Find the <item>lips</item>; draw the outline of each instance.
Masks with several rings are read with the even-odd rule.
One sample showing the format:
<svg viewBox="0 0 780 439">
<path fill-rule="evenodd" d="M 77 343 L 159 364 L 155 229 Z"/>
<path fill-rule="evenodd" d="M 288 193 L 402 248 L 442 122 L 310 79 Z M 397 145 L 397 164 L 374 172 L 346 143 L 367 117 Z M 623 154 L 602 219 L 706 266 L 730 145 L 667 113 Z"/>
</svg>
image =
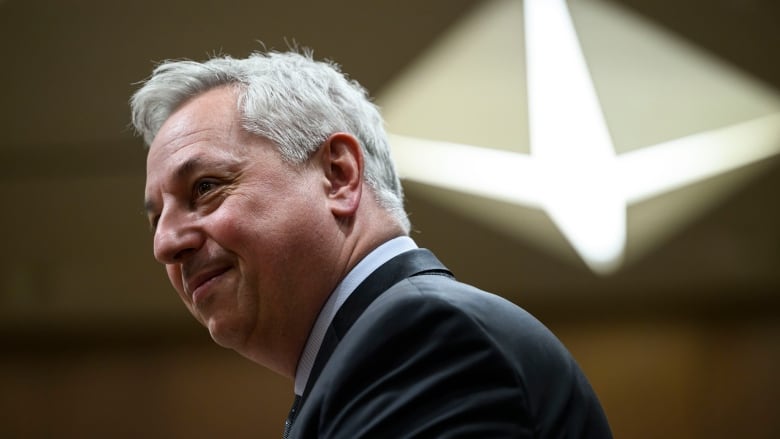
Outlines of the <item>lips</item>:
<svg viewBox="0 0 780 439">
<path fill-rule="evenodd" d="M 195 300 L 195 296 L 199 289 L 211 281 L 224 273 L 230 269 L 229 265 L 209 268 L 198 270 L 194 275 L 186 277 L 184 284 L 186 293 L 187 291 L 193 300 Z"/>
</svg>

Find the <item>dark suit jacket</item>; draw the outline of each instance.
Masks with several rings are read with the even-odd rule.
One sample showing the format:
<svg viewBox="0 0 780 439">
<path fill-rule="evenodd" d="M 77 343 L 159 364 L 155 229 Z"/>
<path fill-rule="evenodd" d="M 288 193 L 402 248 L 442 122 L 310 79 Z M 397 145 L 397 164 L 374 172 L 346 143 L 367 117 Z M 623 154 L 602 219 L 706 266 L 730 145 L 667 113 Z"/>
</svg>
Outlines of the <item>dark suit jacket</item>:
<svg viewBox="0 0 780 439">
<path fill-rule="evenodd" d="M 421 249 L 404 253 L 387 262 L 364 281 L 339 310 L 326 334 L 290 430 L 290 438 L 431 438 L 454 437 L 492 438 L 610 438 L 610 430 L 597 398 L 579 367 L 556 337 L 531 315 L 505 299 L 458 282 L 430 252 Z"/>
</svg>

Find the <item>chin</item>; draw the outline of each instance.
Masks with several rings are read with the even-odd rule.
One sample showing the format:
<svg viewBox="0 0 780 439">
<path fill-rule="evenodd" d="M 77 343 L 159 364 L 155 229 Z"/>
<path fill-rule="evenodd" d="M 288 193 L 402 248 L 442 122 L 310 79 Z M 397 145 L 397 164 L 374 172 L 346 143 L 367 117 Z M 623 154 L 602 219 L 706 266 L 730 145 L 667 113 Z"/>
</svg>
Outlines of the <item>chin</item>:
<svg viewBox="0 0 780 439">
<path fill-rule="evenodd" d="M 243 343 L 245 336 L 240 324 L 238 325 L 234 322 L 228 322 L 218 319 L 212 318 L 207 322 L 207 327 L 212 338 L 215 343 L 222 347 L 237 350 Z"/>
</svg>

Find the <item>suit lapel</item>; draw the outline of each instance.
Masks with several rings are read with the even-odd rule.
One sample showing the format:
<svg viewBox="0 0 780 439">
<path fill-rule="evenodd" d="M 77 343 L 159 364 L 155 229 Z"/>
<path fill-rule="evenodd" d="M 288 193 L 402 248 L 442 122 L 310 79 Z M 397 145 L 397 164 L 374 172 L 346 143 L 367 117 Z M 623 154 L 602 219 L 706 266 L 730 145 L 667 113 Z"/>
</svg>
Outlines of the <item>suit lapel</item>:
<svg viewBox="0 0 780 439">
<path fill-rule="evenodd" d="M 410 277 L 426 273 L 435 273 L 449 276 L 453 274 L 429 251 L 424 249 L 415 249 L 401 254 L 393 258 L 381 266 L 365 279 L 348 298 L 335 315 L 332 323 L 328 328 L 312 368 L 300 405 L 302 406 L 326 363 L 340 341 L 359 317 L 374 300 L 391 287 L 402 280 Z"/>
</svg>

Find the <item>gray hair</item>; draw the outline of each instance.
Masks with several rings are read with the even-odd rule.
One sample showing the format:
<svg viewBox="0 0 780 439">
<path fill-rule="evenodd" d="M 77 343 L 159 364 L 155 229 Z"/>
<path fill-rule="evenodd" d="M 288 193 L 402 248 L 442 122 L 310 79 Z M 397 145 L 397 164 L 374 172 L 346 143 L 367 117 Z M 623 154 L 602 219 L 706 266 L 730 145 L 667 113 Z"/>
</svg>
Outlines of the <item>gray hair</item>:
<svg viewBox="0 0 780 439">
<path fill-rule="evenodd" d="M 216 57 L 202 63 L 188 60 L 166 61 L 155 68 L 151 76 L 131 98 L 132 122 L 137 132 L 149 146 L 162 125 L 175 110 L 189 99 L 211 89 L 225 85 L 236 85 L 239 93 L 238 103 L 244 129 L 273 142 L 284 159 L 296 164 L 305 162 L 332 133 L 348 132 L 359 140 L 364 155 L 365 167 L 363 178 L 374 194 L 379 204 L 397 219 L 405 232 L 409 232 L 410 224 L 403 206 L 403 190 L 390 155 L 390 149 L 382 118 L 377 107 L 371 102 L 366 90 L 356 81 L 348 79 L 337 64 L 325 61 L 314 61 L 311 52 L 291 52 L 255 53 L 244 59 L 235 59 L 228 56 Z"/>
</svg>

